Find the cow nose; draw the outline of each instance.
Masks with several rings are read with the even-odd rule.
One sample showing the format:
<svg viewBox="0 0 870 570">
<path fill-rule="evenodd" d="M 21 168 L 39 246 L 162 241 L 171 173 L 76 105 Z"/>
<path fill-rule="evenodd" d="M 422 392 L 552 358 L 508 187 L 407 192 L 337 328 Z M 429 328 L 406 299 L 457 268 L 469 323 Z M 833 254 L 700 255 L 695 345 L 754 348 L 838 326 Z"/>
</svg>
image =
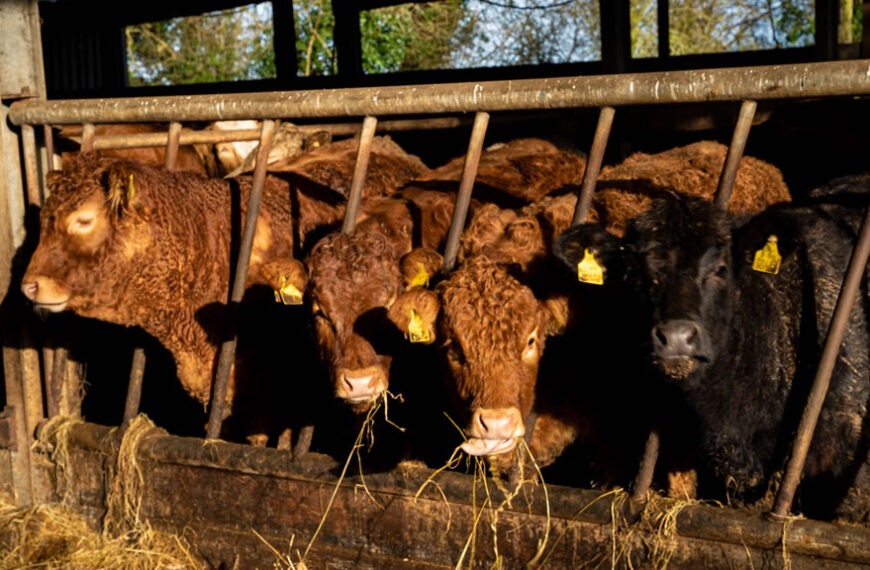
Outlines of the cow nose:
<svg viewBox="0 0 870 570">
<path fill-rule="evenodd" d="M 497 439 L 501 440 L 521 437 L 526 433 L 520 410 L 516 406 L 508 408 L 479 408 L 474 411 L 468 432 L 468 436 L 486 439 Z"/>
<path fill-rule="evenodd" d="M 23 282 L 21 288 L 22 291 L 25 296 L 32 301 L 35 301 L 39 288 L 38 284 L 35 280 L 31 282 Z"/>
<path fill-rule="evenodd" d="M 658 355 L 664 357 L 670 357 L 685 356 L 689 357 L 698 355 L 702 337 L 702 329 L 696 322 L 689 320 L 670 320 L 655 325 L 652 330 L 652 339 L 655 350 Z"/>
<path fill-rule="evenodd" d="M 338 371 L 338 386 L 335 394 L 340 398 L 354 402 L 360 402 L 374 398 L 387 389 L 386 377 L 382 369 L 376 365 L 360 369 L 343 369 Z"/>
</svg>

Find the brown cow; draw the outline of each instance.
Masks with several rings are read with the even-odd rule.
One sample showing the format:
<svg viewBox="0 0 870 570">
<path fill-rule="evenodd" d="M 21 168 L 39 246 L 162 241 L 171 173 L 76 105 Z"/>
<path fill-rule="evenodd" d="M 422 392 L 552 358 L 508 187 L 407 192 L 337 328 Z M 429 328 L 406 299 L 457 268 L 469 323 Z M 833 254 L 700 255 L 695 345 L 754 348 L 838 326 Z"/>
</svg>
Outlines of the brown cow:
<svg viewBox="0 0 870 570">
<path fill-rule="evenodd" d="M 41 239 L 22 282 L 22 290 L 37 306 L 50 311 L 71 310 L 77 314 L 127 326 L 138 326 L 159 340 L 173 355 L 181 383 L 192 396 L 204 403 L 209 400 L 213 367 L 223 318 L 212 310 L 226 303 L 233 255 L 230 247 L 237 245 L 252 180 L 246 176 L 230 182 L 183 172 L 171 172 L 137 162 L 99 157 L 86 152 L 65 167 L 63 172 L 48 175 L 51 193 L 41 213 Z M 316 199 L 284 179 L 268 175 L 254 239 L 248 285 L 263 283 L 259 266 L 272 257 L 289 257 L 303 246 L 304 238 L 311 232 L 338 222 L 344 209 L 340 194 L 333 192 L 330 200 Z M 384 165 L 395 176 L 396 164 Z M 342 152 L 334 163 L 348 158 Z M 232 398 L 234 387 L 231 383 L 228 399 Z"/>
<path fill-rule="evenodd" d="M 360 334 L 359 330 L 364 314 L 369 319 L 386 311 L 398 295 L 410 288 L 415 277 L 423 279 L 440 268 L 441 257 L 433 251 L 443 245 L 453 208 L 454 194 L 462 174 L 463 156 L 434 171 L 420 176 L 392 199 L 383 198 L 364 201 L 355 232 L 350 236 L 335 235 L 327 237 L 313 249 L 307 261 L 310 271 L 308 288 L 320 346 L 333 377 L 333 386 L 336 396 L 351 403 L 356 411 L 362 411 L 389 386 L 389 372 L 392 354 L 378 351 L 371 340 L 375 333 Z M 528 198 L 562 190 L 579 181 L 586 159 L 574 153 L 557 149 L 548 142 L 536 139 L 520 139 L 491 147 L 483 152 L 474 191 L 503 201 L 525 202 Z M 284 261 L 285 271 L 269 267 L 276 289 L 296 275 L 295 289 L 302 291 L 308 281 L 298 266 Z M 406 256 L 412 247 L 426 246 L 422 253 Z M 471 209 L 475 211 L 479 204 L 474 200 Z"/>
<path fill-rule="evenodd" d="M 100 150 L 102 156 L 135 160 L 150 164 L 161 165 L 165 164 L 165 146 L 151 147 Z M 99 136 L 110 135 L 122 135 L 156 133 L 167 133 L 168 126 L 150 123 L 106 123 L 95 125 L 95 134 Z M 210 166 L 198 147 L 180 146 L 177 153 L 175 169 L 193 172 L 204 175 L 210 173 Z M 67 126 L 61 128 L 59 134 L 61 138 L 72 138 L 80 135 L 80 129 Z M 61 156 L 64 163 L 74 159 L 78 152 L 62 152 Z M 59 146 L 63 146 L 63 140 L 59 140 Z"/>
<path fill-rule="evenodd" d="M 571 223 L 576 196 L 547 197 L 519 212 L 500 210 L 491 206 L 479 210 L 464 234 L 460 267 L 436 286 L 434 292 L 402 296 L 391 306 L 390 319 L 406 332 L 412 308 L 419 315 L 442 347 L 456 397 L 464 404 L 467 422 L 465 452 L 478 455 L 504 454 L 513 450 L 519 437 L 525 434 L 535 398 L 538 367 L 546 337 L 565 328 L 569 317 L 567 300 L 553 284 L 558 281 L 548 253 L 554 238 Z M 724 160 L 725 147 L 712 143 L 700 143 L 662 154 L 662 173 L 654 168 L 657 155 L 630 158 L 625 164 L 605 170 L 607 177 L 599 185 L 609 190 L 596 195 L 589 218 L 604 221 L 615 234 L 624 229 L 624 222 L 657 193 L 666 191 L 669 172 L 677 189 L 711 198 L 715 190 L 716 177 Z M 589 426 L 561 405 L 557 413 L 541 408 L 536 416 L 530 446 L 540 464 L 551 463 L 578 434 L 586 433 Z M 730 207 L 751 202 L 758 208 L 789 199 L 788 193 L 778 169 L 745 156 Z M 514 460 L 510 455 L 492 459 L 496 468 L 503 468 Z M 582 321 L 584 308 L 572 306 L 571 321 Z M 690 184 L 686 172 L 704 172 L 704 168 L 713 171 L 708 176 L 695 176 Z M 756 175 L 752 184 L 745 183 L 746 170 Z M 713 151 L 719 160 L 704 160 Z"/>
</svg>

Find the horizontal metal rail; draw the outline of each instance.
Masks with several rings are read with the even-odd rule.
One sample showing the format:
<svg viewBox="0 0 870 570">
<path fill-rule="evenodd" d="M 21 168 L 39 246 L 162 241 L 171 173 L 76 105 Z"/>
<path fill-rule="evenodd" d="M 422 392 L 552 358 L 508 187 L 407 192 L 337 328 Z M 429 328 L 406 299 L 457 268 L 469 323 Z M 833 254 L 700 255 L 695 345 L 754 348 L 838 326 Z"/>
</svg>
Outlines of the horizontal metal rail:
<svg viewBox="0 0 870 570">
<path fill-rule="evenodd" d="M 99 150 L 136 148 L 149 147 L 163 147 L 167 145 L 168 134 L 164 132 L 151 133 L 106 135 L 97 135 L 94 139 L 93 150 Z M 247 129 L 184 131 L 180 134 L 179 145 L 209 144 L 240 141 L 255 141 L 260 139 L 260 129 Z M 471 120 L 455 117 L 441 117 L 435 118 L 397 120 L 380 122 L 377 127 L 377 131 L 402 131 L 426 129 L 444 129 L 455 128 L 468 124 Z M 337 123 L 335 124 L 300 125 L 297 128 L 304 133 L 313 133 L 319 131 L 328 131 L 332 136 L 354 135 L 360 132 L 360 123 Z M 81 144 L 81 133 L 74 130 L 68 138 Z"/>
<path fill-rule="evenodd" d="M 107 122 L 240 120 L 262 118 L 285 119 L 372 115 L 378 117 L 403 114 L 571 108 L 648 104 L 775 99 L 870 94 L 870 60 L 847 61 L 646 73 L 441 84 L 215 95 L 43 101 L 23 99 L 10 105 L 9 118 L 14 125 Z"/>
</svg>

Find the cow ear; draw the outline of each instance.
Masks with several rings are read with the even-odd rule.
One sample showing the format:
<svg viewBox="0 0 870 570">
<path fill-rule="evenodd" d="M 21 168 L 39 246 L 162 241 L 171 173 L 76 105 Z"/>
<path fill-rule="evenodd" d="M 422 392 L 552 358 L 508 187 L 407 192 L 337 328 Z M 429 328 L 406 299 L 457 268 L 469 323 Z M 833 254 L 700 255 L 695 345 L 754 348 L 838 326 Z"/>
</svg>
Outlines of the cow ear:
<svg viewBox="0 0 870 570">
<path fill-rule="evenodd" d="M 425 247 L 420 247 L 414 249 L 403 257 L 400 262 L 403 283 L 406 291 L 416 287 L 423 288 L 428 287 L 430 279 L 433 276 L 439 271 L 443 264 L 443 258 L 438 252 L 431 248 Z"/>
<path fill-rule="evenodd" d="M 625 273 L 626 261 L 620 238 L 608 232 L 596 224 L 590 223 L 585 223 L 570 228 L 561 234 L 556 240 L 553 246 L 554 254 L 582 281 L 593 283 L 602 284 L 607 280 L 622 279 Z"/>
<path fill-rule="evenodd" d="M 100 182 L 106 194 L 106 201 L 111 211 L 116 212 L 120 215 L 124 215 L 131 211 L 141 199 L 137 194 L 137 185 L 133 170 L 121 163 L 113 163 L 101 175 Z"/>
<path fill-rule="evenodd" d="M 410 289 L 397 298 L 395 302 L 389 308 L 388 317 L 404 334 L 411 342 L 429 344 L 435 341 L 435 326 L 441 306 L 437 293 L 419 287 Z"/>
<path fill-rule="evenodd" d="M 544 303 L 546 309 L 547 319 L 546 328 L 548 335 L 559 335 L 563 334 L 567 327 L 569 315 L 569 302 L 567 296 L 556 296 L 547 299 Z"/>
<path fill-rule="evenodd" d="M 307 284 L 307 271 L 305 265 L 298 260 L 291 257 L 274 258 L 260 267 L 260 277 L 275 290 L 275 300 L 286 305 L 299 305 L 303 303 L 304 294 Z"/>
</svg>

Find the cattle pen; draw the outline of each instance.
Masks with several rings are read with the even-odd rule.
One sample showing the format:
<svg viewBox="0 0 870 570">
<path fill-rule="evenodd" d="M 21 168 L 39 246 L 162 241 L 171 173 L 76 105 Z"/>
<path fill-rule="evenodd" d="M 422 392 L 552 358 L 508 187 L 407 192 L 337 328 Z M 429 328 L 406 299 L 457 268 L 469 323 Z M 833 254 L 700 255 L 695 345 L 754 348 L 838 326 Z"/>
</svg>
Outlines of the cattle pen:
<svg viewBox="0 0 870 570">
<path fill-rule="evenodd" d="M 527 485 L 509 501 L 485 478 L 452 471 L 436 472 L 420 462 L 406 460 L 386 472 L 356 473 L 328 455 L 310 451 L 297 457 L 287 451 L 219 440 L 227 388 L 236 348 L 235 327 L 247 277 L 267 160 L 257 161 L 226 311 L 227 330 L 220 346 L 207 425 L 200 437 L 174 434 L 137 420 L 147 361 L 143 347 L 137 346 L 123 378 L 125 399 L 118 427 L 82 421 L 80 371 L 68 358 L 67 346 L 77 330 L 35 321 L 17 293 L 27 258 L 35 245 L 25 229 L 45 199 L 45 174 L 55 169 L 54 126 L 81 125 L 81 150 L 164 146 L 167 168 L 173 168 L 179 146 L 234 140 L 258 140 L 260 159 L 266 158 L 277 123 L 290 120 L 311 131 L 327 130 L 334 136 L 359 135 L 360 143 L 344 221 L 355 219 L 374 133 L 451 132 L 449 140 L 467 140 L 468 155 L 455 210 L 460 215 L 470 199 L 477 164 L 490 121 L 515 126 L 518 114 L 582 112 L 584 131 L 574 136 L 590 149 L 574 220 L 585 219 L 612 127 L 624 113 L 637 119 L 650 108 L 668 108 L 668 117 L 679 117 L 679 109 L 715 108 L 735 125 L 715 200 L 725 205 L 751 131 L 775 105 L 812 106 L 823 116 L 830 101 L 866 106 L 870 90 L 870 60 L 456 83 L 198 95 L 46 100 L 33 52 L 3 53 L 19 84 L 3 83 L 2 173 L 5 199 L 0 201 L 0 284 L 9 291 L 2 305 L 5 405 L 0 417 L 0 486 L 20 507 L 63 502 L 96 527 L 110 514 L 120 485 L 123 498 L 136 506 L 123 514 L 185 538 L 208 566 L 217 568 L 292 567 L 303 559 L 307 568 L 445 568 L 459 565 L 514 567 L 655 567 L 850 568 L 870 565 L 870 528 L 793 517 L 793 500 L 839 346 L 870 252 L 870 208 L 861 230 L 790 457 L 771 512 L 758 512 L 705 503 L 676 503 L 649 493 L 658 441 L 652 434 L 631 493 L 595 491 L 578 485 Z M 97 136 L 94 126 L 106 123 L 168 123 L 166 133 Z M 232 131 L 182 130 L 183 125 L 243 119 L 261 120 L 261 129 Z M 454 262 L 459 236 L 455 230 L 447 241 L 445 268 Z M 21 19 L 33 18 L 33 3 L 22 2 Z"/>
</svg>

